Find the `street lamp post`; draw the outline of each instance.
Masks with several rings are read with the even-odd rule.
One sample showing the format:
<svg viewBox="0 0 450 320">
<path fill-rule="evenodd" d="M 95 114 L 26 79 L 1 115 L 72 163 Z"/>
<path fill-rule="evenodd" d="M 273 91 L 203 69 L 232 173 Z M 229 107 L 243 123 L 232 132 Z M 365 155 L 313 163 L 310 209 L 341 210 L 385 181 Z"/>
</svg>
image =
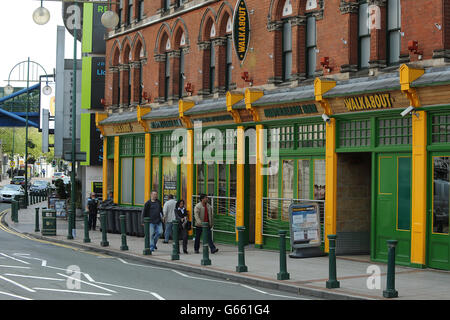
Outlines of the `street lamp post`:
<svg viewBox="0 0 450 320">
<path fill-rule="evenodd" d="M 76 197 L 75 171 L 76 157 L 76 94 L 77 50 L 77 37 L 78 29 L 81 29 L 81 18 L 78 11 L 76 9 L 74 12 L 73 34 L 74 40 L 73 69 L 72 102 L 72 117 L 71 162 L 71 208 L 69 212 L 68 227 L 68 234 L 67 239 L 73 239 L 73 229 L 75 229 Z M 40 25 L 46 24 L 50 18 L 50 13 L 43 6 L 43 0 L 41 0 L 41 6 L 34 11 L 33 16 L 33 20 Z M 107 28 L 114 28 L 117 24 L 119 19 L 116 13 L 108 9 L 101 17 L 102 24 Z M 92 3 L 105 3 L 105 1 L 89 1 Z M 72 3 L 83 3 L 86 1 L 75 1 Z M 64 0 L 60 0 L 59 1 L 64 2 Z"/>
</svg>

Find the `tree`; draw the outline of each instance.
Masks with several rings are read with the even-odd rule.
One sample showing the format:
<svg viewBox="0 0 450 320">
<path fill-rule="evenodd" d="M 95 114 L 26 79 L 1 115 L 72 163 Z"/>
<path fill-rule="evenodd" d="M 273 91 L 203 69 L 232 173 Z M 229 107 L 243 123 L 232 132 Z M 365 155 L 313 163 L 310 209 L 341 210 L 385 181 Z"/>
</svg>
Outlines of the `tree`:
<svg viewBox="0 0 450 320">
<path fill-rule="evenodd" d="M 14 137 L 14 153 L 24 156 L 25 154 L 25 143 L 26 131 L 25 127 L 16 127 L 15 129 L 11 128 L 0 128 L 0 134 L 3 144 L 3 152 L 10 155 L 12 153 L 13 143 L 13 135 Z M 51 161 L 54 157 L 52 148 L 49 153 L 42 153 L 42 136 L 39 132 L 37 128 L 29 127 L 28 132 L 29 147 L 28 150 L 29 157 L 36 159 L 42 156 L 46 157 L 47 161 Z M 54 138 L 52 134 L 49 142 L 50 144 Z"/>
</svg>

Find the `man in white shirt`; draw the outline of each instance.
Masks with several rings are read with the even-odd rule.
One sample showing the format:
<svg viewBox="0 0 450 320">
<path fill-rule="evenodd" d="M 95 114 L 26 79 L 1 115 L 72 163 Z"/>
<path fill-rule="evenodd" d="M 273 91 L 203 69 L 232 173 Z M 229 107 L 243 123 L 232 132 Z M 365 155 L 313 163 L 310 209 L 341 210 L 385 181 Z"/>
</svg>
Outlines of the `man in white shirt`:
<svg viewBox="0 0 450 320">
<path fill-rule="evenodd" d="M 163 208 L 163 221 L 165 224 L 165 238 L 164 243 L 168 243 L 170 237 L 172 233 L 172 221 L 176 219 L 175 212 L 176 201 L 171 193 L 168 197 L 168 201 L 165 202 Z"/>
</svg>

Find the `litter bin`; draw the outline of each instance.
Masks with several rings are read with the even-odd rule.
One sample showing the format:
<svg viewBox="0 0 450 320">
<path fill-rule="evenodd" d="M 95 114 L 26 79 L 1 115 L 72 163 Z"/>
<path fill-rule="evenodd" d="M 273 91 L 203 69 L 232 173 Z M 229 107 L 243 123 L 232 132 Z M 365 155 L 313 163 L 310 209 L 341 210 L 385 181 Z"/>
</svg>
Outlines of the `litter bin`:
<svg viewBox="0 0 450 320">
<path fill-rule="evenodd" d="M 144 227 L 142 226 L 141 219 L 141 209 L 135 208 L 133 208 L 133 212 L 132 213 L 134 218 L 133 223 L 134 223 L 134 227 L 136 234 L 136 236 L 141 237 L 145 236 L 144 235 Z"/>
<path fill-rule="evenodd" d="M 127 210 L 123 211 L 123 212 L 126 216 L 126 232 L 129 236 L 133 235 L 133 221 L 132 216 L 133 216 L 131 211 Z"/>
<path fill-rule="evenodd" d="M 115 222 L 115 227 L 113 233 L 118 234 L 122 233 L 121 232 L 120 227 L 120 215 L 124 214 L 123 213 L 123 210 L 114 210 L 114 207 L 110 206 L 112 207 L 110 207 L 113 213 L 114 218 Z"/>
<path fill-rule="evenodd" d="M 113 210 L 107 210 L 106 208 L 102 209 L 106 212 L 107 216 L 107 227 L 106 229 L 108 233 L 113 233 L 113 231 L 115 227 L 115 223 Z"/>
<path fill-rule="evenodd" d="M 42 210 L 42 226 L 41 230 L 42 235 L 47 236 L 56 236 L 56 210 L 44 208 Z"/>
</svg>

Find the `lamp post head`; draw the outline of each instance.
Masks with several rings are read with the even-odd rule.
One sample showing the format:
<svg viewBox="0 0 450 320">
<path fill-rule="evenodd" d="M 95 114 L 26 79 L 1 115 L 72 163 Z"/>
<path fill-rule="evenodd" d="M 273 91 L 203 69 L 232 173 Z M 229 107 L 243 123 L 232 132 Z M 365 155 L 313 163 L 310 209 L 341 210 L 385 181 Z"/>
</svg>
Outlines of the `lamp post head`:
<svg viewBox="0 0 450 320">
<path fill-rule="evenodd" d="M 101 22 L 106 28 L 110 28 L 111 29 L 116 27 L 119 22 L 119 17 L 116 12 L 109 10 L 105 12 L 104 12 L 101 18 Z"/>
<path fill-rule="evenodd" d="M 6 87 L 5 85 L 4 92 L 7 96 L 8 95 L 12 94 L 14 90 L 14 89 L 9 83 Z"/>
<path fill-rule="evenodd" d="M 47 23 L 48 22 L 50 18 L 50 14 L 49 10 L 41 6 L 42 7 L 38 7 L 33 13 L 33 19 L 35 23 L 39 25 L 43 25 Z"/>
</svg>

